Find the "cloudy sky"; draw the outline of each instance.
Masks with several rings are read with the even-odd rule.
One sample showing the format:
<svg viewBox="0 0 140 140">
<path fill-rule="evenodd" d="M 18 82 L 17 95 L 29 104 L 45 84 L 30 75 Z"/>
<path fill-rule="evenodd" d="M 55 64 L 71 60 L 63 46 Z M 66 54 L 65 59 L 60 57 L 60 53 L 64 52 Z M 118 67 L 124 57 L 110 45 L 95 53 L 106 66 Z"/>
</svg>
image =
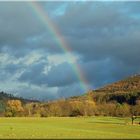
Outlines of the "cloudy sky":
<svg viewBox="0 0 140 140">
<path fill-rule="evenodd" d="M 86 90 L 98 88 L 107 84 L 123 78 L 140 72 L 140 2 L 83 2 L 85 1 L 77 2 L 36 2 L 35 4 L 27 2 L 0 2 L 0 91 L 4 91 L 21 97 L 45 100 L 49 100 L 62 97 L 66 97 L 83 94 Z M 58 44 L 64 39 L 65 45 Z M 55 34 L 56 28 L 59 34 Z M 37 5 L 38 9 L 34 7 L 33 5 Z M 64 48 L 68 47 L 70 51 Z M 51 25 L 52 31 L 50 28 Z"/>
</svg>

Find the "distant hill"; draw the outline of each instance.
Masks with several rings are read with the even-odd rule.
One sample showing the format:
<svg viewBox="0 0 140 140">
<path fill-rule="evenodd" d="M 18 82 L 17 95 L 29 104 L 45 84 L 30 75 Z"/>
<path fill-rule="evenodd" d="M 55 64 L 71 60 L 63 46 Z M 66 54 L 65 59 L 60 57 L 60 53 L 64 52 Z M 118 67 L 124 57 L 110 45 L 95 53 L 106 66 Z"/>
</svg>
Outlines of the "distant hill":
<svg viewBox="0 0 140 140">
<path fill-rule="evenodd" d="M 2 91 L 1 93 L 0 91 L 0 112 L 3 112 L 5 110 L 6 104 L 8 100 L 20 100 L 22 103 L 23 104 L 34 102 L 40 102 L 36 100 L 25 99 L 21 97 L 15 97 L 14 95 L 6 93 Z"/>
<path fill-rule="evenodd" d="M 19 100 L 23 103 L 37 102 L 40 102 L 37 100 L 26 99 L 21 97 L 17 97 L 11 94 L 6 93 L 2 91 L 1 93 L 0 91 L 0 101 L 4 101 L 5 102 L 9 100 Z"/>
<path fill-rule="evenodd" d="M 65 99 L 68 101 L 73 100 L 77 100 L 81 101 L 84 100 L 88 100 L 92 98 L 95 102 L 99 103 L 106 102 L 110 102 L 115 101 L 119 103 L 123 103 L 126 102 L 131 105 L 135 104 L 136 100 L 140 100 L 140 75 L 134 75 L 129 77 L 128 77 L 124 79 L 105 86 L 96 90 L 92 90 L 87 92 L 87 93 L 80 96 L 75 96 Z M 20 97 L 16 97 L 10 94 L 4 93 L 5 92 L 0 92 L 0 101 L 6 102 L 8 100 L 19 100 L 23 103 L 38 102 L 40 101 L 35 100 L 25 99 Z"/>
<path fill-rule="evenodd" d="M 139 116 L 140 114 L 140 75 L 133 75 L 135 76 L 126 77 L 128 78 L 116 82 L 105 86 L 96 90 L 92 90 L 80 96 L 76 96 L 65 99 L 61 99 L 53 101 L 45 102 L 40 102 L 33 100 L 25 99 L 18 97 L 14 97 L 13 95 L 7 94 L 3 92 L 0 92 L 0 115 L 3 116 L 9 117 L 22 116 L 39 116 L 43 117 L 52 116 L 88 116 L 97 115 L 97 116 L 101 115 L 110 116 L 128 116 L 135 115 Z M 17 101 L 16 102 L 14 101 L 16 104 L 8 106 L 7 101 L 10 102 L 9 100 L 20 100 L 22 103 L 20 106 L 19 102 L 17 107 Z"/>
<path fill-rule="evenodd" d="M 94 101 L 98 103 L 108 102 L 112 102 L 125 103 L 125 102 L 131 105 L 132 105 L 136 104 L 136 100 L 140 100 L 140 75 L 132 75 L 134 76 L 126 77 L 128 78 L 116 82 L 105 86 L 96 90 L 92 90 L 88 92 L 84 95 L 75 97 L 71 97 L 70 99 L 77 100 L 88 100 L 89 98 L 93 98 Z"/>
<path fill-rule="evenodd" d="M 36 103 L 38 102 L 39 104 L 39 101 L 37 100 L 23 99 L 25 98 L 19 97 L 15 97 L 14 95 L 6 93 L 2 91 L 1 93 L 0 91 L 0 116 L 3 116 L 3 112 L 5 111 L 7 101 L 10 100 L 19 100 L 23 103 L 21 104 L 34 103 L 32 102 Z"/>
<path fill-rule="evenodd" d="M 140 91 L 140 75 L 136 75 L 129 77 L 125 79 L 114 83 L 106 86 L 97 90 L 94 91 L 99 92 L 109 92 L 113 93 L 111 92 L 115 93 L 113 92 L 118 93 L 125 92 L 136 91 Z"/>
</svg>

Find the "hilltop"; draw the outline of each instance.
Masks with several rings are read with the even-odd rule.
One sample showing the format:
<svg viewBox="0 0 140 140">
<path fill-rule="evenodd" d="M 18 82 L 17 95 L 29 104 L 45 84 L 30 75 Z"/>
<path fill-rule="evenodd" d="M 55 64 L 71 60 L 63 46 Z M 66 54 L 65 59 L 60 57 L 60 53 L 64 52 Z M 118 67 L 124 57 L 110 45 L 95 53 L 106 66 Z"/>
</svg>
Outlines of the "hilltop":
<svg viewBox="0 0 140 140">
<path fill-rule="evenodd" d="M 140 91 L 140 75 L 133 75 L 135 76 L 131 76 L 125 79 L 111 84 L 97 90 L 94 91 L 99 92 L 112 92 L 110 93 L 114 92 L 116 93 L 125 92 L 136 91 Z"/>
<path fill-rule="evenodd" d="M 99 101 L 100 98 L 100 102 L 102 102 L 106 101 L 107 102 L 112 101 L 116 101 L 120 103 L 127 102 L 129 104 L 136 104 L 136 100 L 139 100 L 140 98 L 140 75 L 134 75 L 129 77 L 128 77 L 124 79 L 111 84 L 105 86 L 96 90 L 89 91 L 86 95 L 87 96 L 91 96 L 95 99 L 93 100 Z"/>
<path fill-rule="evenodd" d="M 117 102 L 122 104 L 123 103 L 127 103 L 131 105 L 137 104 L 135 103 L 137 102 L 135 101 L 140 100 L 140 75 L 135 75 L 128 77 L 122 80 L 112 83 L 100 88 L 95 90 L 91 90 L 81 96 L 74 96 L 69 98 L 68 100 L 77 100 L 82 101 L 91 99 L 95 101 L 95 102 L 101 104 L 99 103 L 110 102 Z"/>
</svg>

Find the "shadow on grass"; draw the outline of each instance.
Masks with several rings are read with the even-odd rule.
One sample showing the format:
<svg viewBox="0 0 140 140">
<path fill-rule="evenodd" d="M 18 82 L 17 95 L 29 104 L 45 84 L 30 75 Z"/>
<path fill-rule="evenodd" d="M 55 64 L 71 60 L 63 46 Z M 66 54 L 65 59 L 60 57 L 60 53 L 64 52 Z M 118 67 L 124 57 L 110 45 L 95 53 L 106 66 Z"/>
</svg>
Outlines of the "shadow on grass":
<svg viewBox="0 0 140 140">
<path fill-rule="evenodd" d="M 121 125 L 125 125 L 125 123 L 121 122 L 123 123 L 115 122 L 108 122 L 98 121 L 92 122 L 94 121 L 90 122 L 92 121 L 88 122 L 88 123 L 92 123 L 105 124 L 115 124 L 119 125 L 117 124 Z"/>
</svg>

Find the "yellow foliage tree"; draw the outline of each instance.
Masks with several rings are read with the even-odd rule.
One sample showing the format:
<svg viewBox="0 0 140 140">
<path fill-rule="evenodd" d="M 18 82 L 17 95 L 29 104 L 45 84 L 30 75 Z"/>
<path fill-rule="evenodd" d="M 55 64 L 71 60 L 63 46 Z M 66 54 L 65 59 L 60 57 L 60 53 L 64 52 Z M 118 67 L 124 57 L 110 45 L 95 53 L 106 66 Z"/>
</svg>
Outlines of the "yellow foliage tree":
<svg viewBox="0 0 140 140">
<path fill-rule="evenodd" d="M 11 116 L 16 116 L 20 114 L 20 112 L 23 112 L 24 110 L 22 106 L 22 104 L 20 100 L 8 100 L 7 102 L 6 115 L 7 116 L 11 117 L 9 116 L 13 117 Z"/>
</svg>

